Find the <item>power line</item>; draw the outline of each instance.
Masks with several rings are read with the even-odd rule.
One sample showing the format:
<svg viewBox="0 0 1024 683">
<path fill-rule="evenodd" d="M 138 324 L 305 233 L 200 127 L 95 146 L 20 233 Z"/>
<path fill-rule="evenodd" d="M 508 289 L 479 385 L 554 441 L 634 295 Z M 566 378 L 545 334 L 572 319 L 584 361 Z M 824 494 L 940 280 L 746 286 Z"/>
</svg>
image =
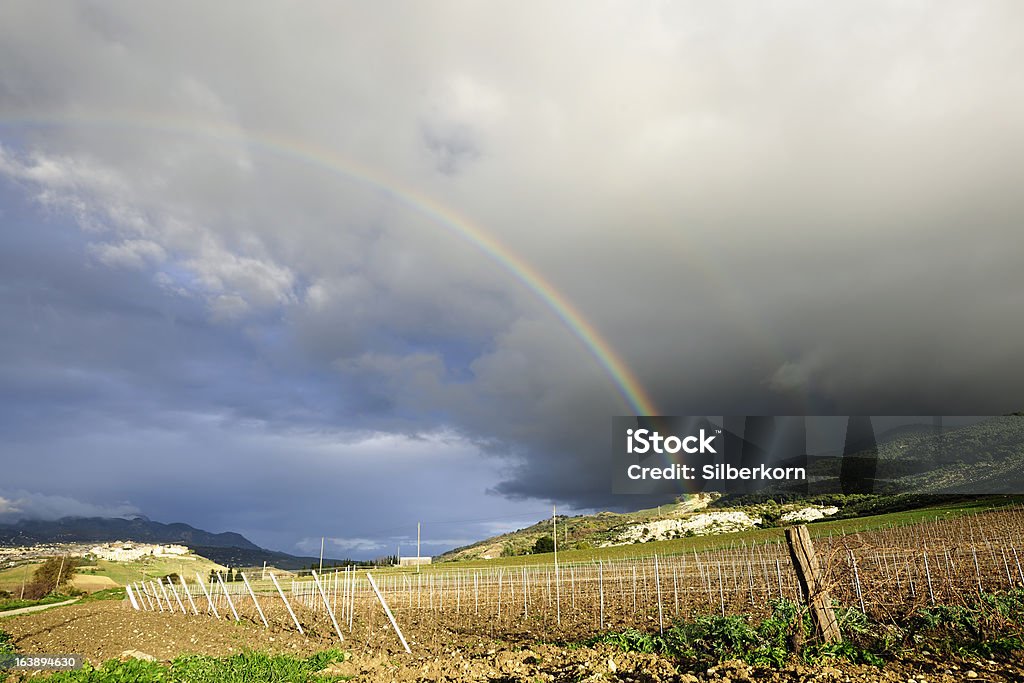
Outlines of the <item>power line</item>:
<svg viewBox="0 0 1024 683">
<path fill-rule="evenodd" d="M 546 520 L 543 516 L 539 518 L 533 514 L 523 514 L 514 516 L 483 518 L 436 521 L 427 520 L 421 523 L 428 525 L 435 526 L 502 521 L 515 521 L 525 519 L 536 519 L 538 524 Z M 396 526 L 364 530 L 359 531 L 364 535 L 375 535 L 382 534 L 393 531 L 405 530 L 409 527 L 405 524 L 395 525 Z"/>
</svg>

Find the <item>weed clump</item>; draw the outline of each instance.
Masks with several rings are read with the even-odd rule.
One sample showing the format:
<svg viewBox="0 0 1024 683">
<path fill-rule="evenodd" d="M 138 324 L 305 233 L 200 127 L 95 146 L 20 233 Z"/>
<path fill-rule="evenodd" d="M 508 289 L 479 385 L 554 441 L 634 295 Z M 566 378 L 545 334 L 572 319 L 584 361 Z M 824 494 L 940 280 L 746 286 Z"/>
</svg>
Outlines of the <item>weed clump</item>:
<svg viewBox="0 0 1024 683">
<path fill-rule="evenodd" d="M 963 656 L 1015 657 L 1024 651 L 1024 589 L 984 594 L 970 605 L 939 605 L 920 609 L 901 619 L 884 622 L 873 620 L 855 607 L 833 606 L 844 640 L 839 643 L 815 643 L 810 615 L 788 600 L 773 601 L 771 615 L 756 624 L 746 615 L 719 616 L 711 615 L 676 622 L 662 634 L 629 629 L 619 632 L 603 634 L 590 640 L 588 644 L 609 644 L 627 651 L 661 654 L 691 666 L 706 667 L 728 660 L 739 660 L 751 665 L 781 667 L 787 660 L 794 659 L 811 664 L 827 659 L 844 659 L 856 663 L 880 666 L 903 651 L 921 649 Z"/>
</svg>

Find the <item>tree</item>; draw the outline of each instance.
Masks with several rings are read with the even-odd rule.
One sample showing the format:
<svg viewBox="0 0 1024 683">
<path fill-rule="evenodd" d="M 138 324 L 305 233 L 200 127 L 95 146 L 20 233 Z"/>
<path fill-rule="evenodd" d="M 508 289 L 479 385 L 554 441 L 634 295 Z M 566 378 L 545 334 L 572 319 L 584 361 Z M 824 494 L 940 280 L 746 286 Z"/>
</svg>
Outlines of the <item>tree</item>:
<svg viewBox="0 0 1024 683">
<path fill-rule="evenodd" d="M 533 547 L 533 553 L 546 553 L 553 552 L 555 548 L 554 539 L 550 536 L 543 536 L 538 538 Z"/>
<path fill-rule="evenodd" d="M 75 570 L 80 563 L 79 558 L 67 557 L 56 557 L 48 559 L 35 570 L 31 583 L 26 586 L 25 595 L 26 599 L 38 599 L 58 590 L 62 586 L 67 586 Z"/>
</svg>

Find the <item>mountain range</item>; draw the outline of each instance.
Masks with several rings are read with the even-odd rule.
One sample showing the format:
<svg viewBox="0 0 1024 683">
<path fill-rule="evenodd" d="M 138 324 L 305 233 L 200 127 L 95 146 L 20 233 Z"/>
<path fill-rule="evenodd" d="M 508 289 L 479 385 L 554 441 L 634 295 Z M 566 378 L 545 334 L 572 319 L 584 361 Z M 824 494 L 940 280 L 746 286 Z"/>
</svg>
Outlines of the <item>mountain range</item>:
<svg viewBox="0 0 1024 683">
<path fill-rule="evenodd" d="M 131 541 L 155 544 L 178 544 L 187 546 L 197 554 L 226 566 L 259 566 L 264 563 L 284 569 L 306 568 L 319 561 L 319 557 L 297 556 L 282 552 L 264 549 L 235 532 L 212 533 L 183 523 L 160 523 L 140 515 L 129 518 L 67 517 L 56 520 L 22 520 L 9 524 L 0 524 L 0 546 L 27 546 L 62 543 L 98 543 L 118 541 Z M 324 565 L 345 564 L 350 561 L 324 558 Z"/>
</svg>

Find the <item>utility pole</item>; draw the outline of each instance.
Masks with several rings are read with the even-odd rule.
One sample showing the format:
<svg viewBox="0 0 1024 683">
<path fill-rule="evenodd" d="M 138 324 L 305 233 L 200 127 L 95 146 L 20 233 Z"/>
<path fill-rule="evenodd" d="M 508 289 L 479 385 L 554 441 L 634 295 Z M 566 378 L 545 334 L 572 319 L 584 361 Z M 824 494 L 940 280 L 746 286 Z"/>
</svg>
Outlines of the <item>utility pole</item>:
<svg viewBox="0 0 1024 683">
<path fill-rule="evenodd" d="M 416 563 L 417 573 L 421 572 L 420 571 L 420 566 L 421 562 L 420 558 L 422 557 L 421 552 L 421 547 L 420 543 L 421 537 L 421 524 L 419 521 L 417 524 L 417 558 Z"/>
<path fill-rule="evenodd" d="M 556 591 L 556 609 L 557 621 L 560 626 L 560 588 L 558 567 L 557 554 L 557 526 L 556 505 L 552 506 L 552 514 L 554 550 L 554 567 Z"/>
<path fill-rule="evenodd" d="M 557 529 L 556 512 L 556 508 L 553 504 L 552 513 L 553 534 L 554 548 L 554 558 L 556 577 L 557 580 Z"/>
<path fill-rule="evenodd" d="M 324 542 L 324 537 L 322 535 L 321 542 L 320 556 L 319 567 L 319 574 L 320 572 L 322 575 L 323 567 Z"/>
<path fill-rule="evenodd" d="M 55 586 L 52 592 L 56 592 L 59 588 L 63 568 L 66 556 L 67 555 L 61 557 L 61 562 Z"/>
</svg>

